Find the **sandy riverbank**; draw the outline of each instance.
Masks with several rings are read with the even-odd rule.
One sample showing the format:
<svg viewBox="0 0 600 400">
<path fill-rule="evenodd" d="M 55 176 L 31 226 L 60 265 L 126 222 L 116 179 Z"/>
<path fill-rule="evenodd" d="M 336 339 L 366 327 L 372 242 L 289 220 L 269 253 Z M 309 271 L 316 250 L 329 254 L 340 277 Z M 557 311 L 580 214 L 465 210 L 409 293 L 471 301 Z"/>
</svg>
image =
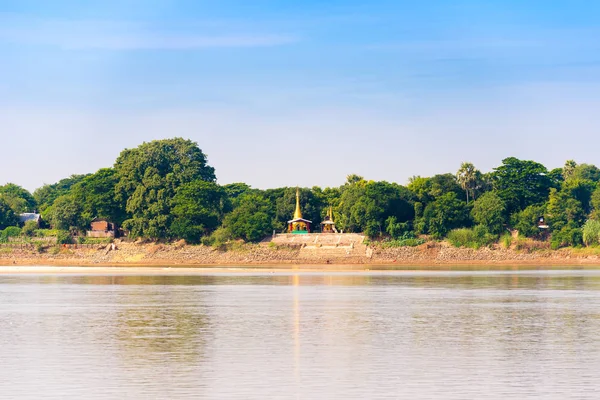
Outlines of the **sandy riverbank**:
<svg viewBox="0 0 600 400">
<path fill-rule="evenodd" d="M 534 268 L 556 268 L 560 267 L 581 268 L 600 267 L 600 256 L 592 252 L 588 253 L 571 249 L 553 250 L 520 251 L 500 248 L 482 248 L 477 250 L 465 248 L 455 248 L 444 243 L 431 243 L 419 247 L 373 248 L 356 246 L 351 249 L 347 248 L 324 247 L 309 249 L 304 247 L 275 246 L 259 244 L 242 245 L 228 251 L 221 251 L 205 246 L 193 246 L 177 244 L 151 244 L 119 243 L 115 251 L 105 247 L 89 248 L 50 248 L 41 252 L 31 248 L 0 248 L 0 265 L 9 266 L 3 271 L 36 271 L 40 268 L 59 267 L 76 267 L 88 272 L 95 271 L 91 268 L 103 268 L 111 273 L 121 270 L 129 273 L 142 269 L 150 273 L 171 267 L 172 273 L 200 271 L 228 271 L 232 270 L 287 271 L 292 270 L 315 271 L 412 270 L 485 269 L 509 269 L 513 267 Z"/>
</svg>

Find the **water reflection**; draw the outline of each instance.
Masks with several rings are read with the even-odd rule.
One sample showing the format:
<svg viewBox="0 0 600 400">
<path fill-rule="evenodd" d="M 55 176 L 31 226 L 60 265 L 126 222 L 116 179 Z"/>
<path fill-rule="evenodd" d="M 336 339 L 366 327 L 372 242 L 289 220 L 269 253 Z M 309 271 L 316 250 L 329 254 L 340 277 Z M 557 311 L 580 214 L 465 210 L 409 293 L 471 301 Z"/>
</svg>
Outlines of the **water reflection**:
<svg viewBox="0 0 600 400">
<path fill-rule="evenodd" d="M 0 276 L 0 393 L 10 398 L 434 398 L 453 399 L 476 398 L 520 399 L 535 398 L 595 398 L 600 367 L 600 271 L 417 272 L 329 274 L 292 272 L 283 274 L 217 274 L 186 276 Z"/>
</svg>

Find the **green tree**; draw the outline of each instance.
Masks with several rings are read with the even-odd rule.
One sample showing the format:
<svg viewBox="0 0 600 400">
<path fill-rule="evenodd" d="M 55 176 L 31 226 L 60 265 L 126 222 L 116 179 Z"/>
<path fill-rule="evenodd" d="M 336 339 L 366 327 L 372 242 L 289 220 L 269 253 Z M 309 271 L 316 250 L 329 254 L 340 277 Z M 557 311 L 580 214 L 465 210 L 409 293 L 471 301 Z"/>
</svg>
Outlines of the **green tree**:
<svg viewBox="0 0 600 400">
<path fill-rule="evenodd" d="M 456 175 L 456 179 L 463 190 L 465 191 L 467 204 L 469 203 L 469 199 L 475 199 L 475 195 L 477 190 L 481 185 L 482 179 L 482 175 L 480 171 L 476 169 L 472 163 L 468 162 L 463 162 L 461 166 Z"/>
<path fill-rule="evenodd" d="M 18 219 L 15 214 L 11 207 L 7 203 L 7 202 L 0 198 L 0 231 L 10 226 L 18 225 Z"/>
<path fill-rule="evenodd" d="M 538 228 L 539 218 L 544 216 L 545 212 L 545 205 L 531 205 L 522 210 L 511 215 L 510 223 L 513 228 L 518 230 L 519 234 L 526 237 L 536 237 L 540 235 L 540 229 Z"/>
<path fill-rule="evenodd" d="M 65 178 L 54 184 L 50 185 L 47 184 L 35 190 L 33 196 L 37 204 L 38 210 L 41 214 L 44 214 L 45 210 L 52 205 L 55 199 L 70 192 L 72 186 L 84 179 L 88 175 L 72 175 L 68 178 Z"/>
<path fill-rule="evenodd" d="M 504 223 L 504 216 L 505 208 L 504 203 L 500 197 L 495 192 L 491 191 L 484 194 L 475 201 L 472 208 L 471 213 L 474 221 L 478 224 L 485 226 L 490 233 L 497 234 L 501 233 L 504 229 L 503 225 Z"/>
<path fill-rule="evenodd" d="M 262 193 L 249 193 L 242 195 L 239 199 L 238 206 L 230 213 L 225 216 L 223 224 L 223 229 L 227 232 L 229 236 L 235 239 L 241 239 L 252 242 L 260 241 L 265 237 L 272 233 L 274 214 L 270 201 Z"/>
<path fill-rule="evenodd" d="M 34 236 L 35 232 L 35 231 L 39 229 L 38 223 L 36 221 L 31 220 L 27 221 L 26 221 L 21 231 L 23 235 L 30 237 Z"/>
<path fill-rule="evenodd" d="M 448 232 L 454 229 L 464 227 L 470 225 L 468 208 L 465 201 L 458 199 L 456 193 L 450 192 L 441 196 L 426 206 L 421 217 L 415 220 L 416 230 L 420 233 L 426 233 L 431 234 L 435 239 L 440 239 L 446 236 Z"/>
<path fill-rule="evenodd" d="M 63 195 L 55 199 L 51 207 L 47 208 L 43 217 L 48 220 L 54 229 L 65 230 L 71 230 L 75 229 L 80 230 L 84 229 L 88 226 L 90 221 L 83 217 L 83 208 L 81 203 L 76 200 L 72 195 Z"/>
<path fill-rule="evenodd" d="M 590 201 L 592 211 L 591 212 L 591 218 L 598 220 L 600 220 L 600 185 L 599 187 L 595 189 L 591 196 Z"/>
<path fill-rule="evenodd" d="M 430 202 L 441 196 L 451 192 L 455 193 L 458 199 L 465 198 L 463 189 L 461 187 L 458 183 L 456 176 L 451 174 L 439 174 L 432 177 L 426 178 L 417 176 L 411 178 L 408 187 L 417 197 L 418 201 L 425 205 Z"/>
<path fill-rule="evenodd" d="M 562 176 L 564 180 L 568 180 L 569 179 L 573 176 L 574 172 L 577 167 L 577 163 L 573 160 L 567 160 L 564 165 L 562 169 Z"/>
<path fill-rule="evenodd" d="M 25 189 L 13 183 L 9 183 L 3 186 L 0 186 L 0 196 L 11 208 L 16 214 L 36 211 L 36 202 L 32 195 Z"/>
<path fill-rule="evenodd" d="M 232 184 L 223 185 L 223 188 L 232 203 L 235 204 L 238 198 L 242 195 L 248 192 L 254 190 L 250 186 L 244 183 L 230 183 Z"/>
<path fill-rule="evenodd" d="M 600 169 L 594 165 L 590 164 L 584 164 L 580 164 L 575 167 L 572 174 L 571 178 L 575 179 L 588 180 L 595 182 L 600 182 Z"/>
<path fill-rule="evenodd" d="M 572 194 L 567 190 L 557 190 L 552 187 L 551 191 L 546 209 L 546 216 L 552 231 L 559 231 L 566 227 L 571 228 L 577 228 L 581 226 L 585 219 L 585 211 L 580 201 L 570 195 Z"/>
<path fill-rule="evenodd" d="M 172 222 L 171 207 L 171 201 L 180 187 L 188 183 L 198 180 L 212 182 L 216 180 L 213 168 L 208 165 L 206 157 L 196 143 L 180 138 L 157 140 L 145 143 L 134 149 L 127 149 L 120 154 L 115 163 L 115 169 L 118 179 L 115 189 L 118 201 L 126 201 L 126 210 L 131 217 L 123 222 L 123 226 L 128 229 L 133 237 L 166 238 L 170 236 L 169 228 Z"/>
<path fill-rule="evenodd" d="M 414 219 L 414 194 L 404 187 L 400 185 L 383 181 L 378 182 L 370 181 L 360 181 L 343 187 L 340 200 L 338 225 L 345 231 L 354 232 L 362 232 L 371 237 L 379 236 L 386 231 L 388 218 L 395 217 L 397 223 L 403 223 Z"/>
<path fill-rule="evenodd" d="M 115 170 L 111 168 L 103 168 L 94 173 L 85 177 L 79 182 L 72 186 L 71 191 L 72 195 L 76 201 L 80 203 L 82 208 L 82 214 L 86 220 L 90 220 L 97 218 L 103 218 L 120 225 L 126 219 L 125 202 L 117 198 L 115 188 L 118 182 L 118 178 Z"/>
<path fill-rule="evenodd" d="M 493 185 L 499 197 L 505 202 L 507 215 L 523 210 L 530 205 L 541 204 L 545 202 L 548 197 L 552 182 L 547 175 L 548 171 L 543 165 L 533 161 L 520 160 L 513 157 L 503 159 L 503 165 L 496 168 L 492 174 Z"/>
<path fill-rule="evenodd" d="M 596 245 L 600 244 L 600 221 L 590 219 L 585 222 L 583 229 L 583 240 L 586 246 Z"/>
<path fill-rule="evenodd" d="M 572 178 L 562 183 L 562 191 L 566 192 L 568 196 L 577 199 L 581 204 L 586 214 L 591 212 L 592 205 L 591 201 L 593 192 L 596 190 L 597 184 L 591 180 L 576 178 Z"/>
<path fill-rule="evenodd" d="M 202 237 L 209 234 L 217 228 L 223 220 L 224 214 L 230 210 L 230 203 L 225 189 L 213 182 L 195 181 L 184 185 L 180 188 L 173 199 L 172 206 L 173 221 L 171 225 L 171 232 L 176 237 L 185 239 L 188 243 L 198 243 Z"/>
</svg>

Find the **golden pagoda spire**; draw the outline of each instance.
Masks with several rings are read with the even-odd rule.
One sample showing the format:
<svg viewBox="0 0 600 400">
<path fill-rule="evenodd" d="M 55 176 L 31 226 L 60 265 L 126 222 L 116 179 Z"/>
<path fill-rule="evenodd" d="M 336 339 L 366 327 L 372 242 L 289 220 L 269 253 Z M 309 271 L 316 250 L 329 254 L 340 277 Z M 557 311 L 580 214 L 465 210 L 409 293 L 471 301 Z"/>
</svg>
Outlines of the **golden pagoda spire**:
<svg viewBox="0 0 600 400">
<path fill-rule="evenodd" d="M 294 219 L 303 219 L 300 207 L 300 201 L 299 188 L 297 188 L 296 195 L 296 206 L 294 214 Z"/>
<path fill-rule="evenodd" d="M 332 206 L 330 205 L 328 213 L 329 217 L 329 220 L 333 222 L 334 222 L 333 217 L 333 215 Z"/>
</svg>

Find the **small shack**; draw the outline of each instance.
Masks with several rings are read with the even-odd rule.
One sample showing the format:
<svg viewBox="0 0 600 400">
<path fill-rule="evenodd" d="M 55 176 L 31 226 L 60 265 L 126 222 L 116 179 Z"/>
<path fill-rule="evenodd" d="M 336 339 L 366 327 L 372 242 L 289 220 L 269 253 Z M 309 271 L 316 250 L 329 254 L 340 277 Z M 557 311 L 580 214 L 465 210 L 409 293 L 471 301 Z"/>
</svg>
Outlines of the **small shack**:
<svg viewBox="0 0 600 400">
<path fill-rule="evenodd" d="M 19 215 L 19 223 L 22 227 L 23 226 L 29 221 L 33 221 L 37 224 L 38 228 L 40 227 L 42 222 L 41 215 L 42 214 L 34 213 L 22 213 L 20 214 Z"/>
<path fill-rule="evenodd" d="M 87 237 L 102 238 L 116 237 L 117 230 L 115 224 L 110 222 L 106 219 L 97 218 L 92 220 L 90 226 L 90 230 L 87 231 Z"/>
</svg>

